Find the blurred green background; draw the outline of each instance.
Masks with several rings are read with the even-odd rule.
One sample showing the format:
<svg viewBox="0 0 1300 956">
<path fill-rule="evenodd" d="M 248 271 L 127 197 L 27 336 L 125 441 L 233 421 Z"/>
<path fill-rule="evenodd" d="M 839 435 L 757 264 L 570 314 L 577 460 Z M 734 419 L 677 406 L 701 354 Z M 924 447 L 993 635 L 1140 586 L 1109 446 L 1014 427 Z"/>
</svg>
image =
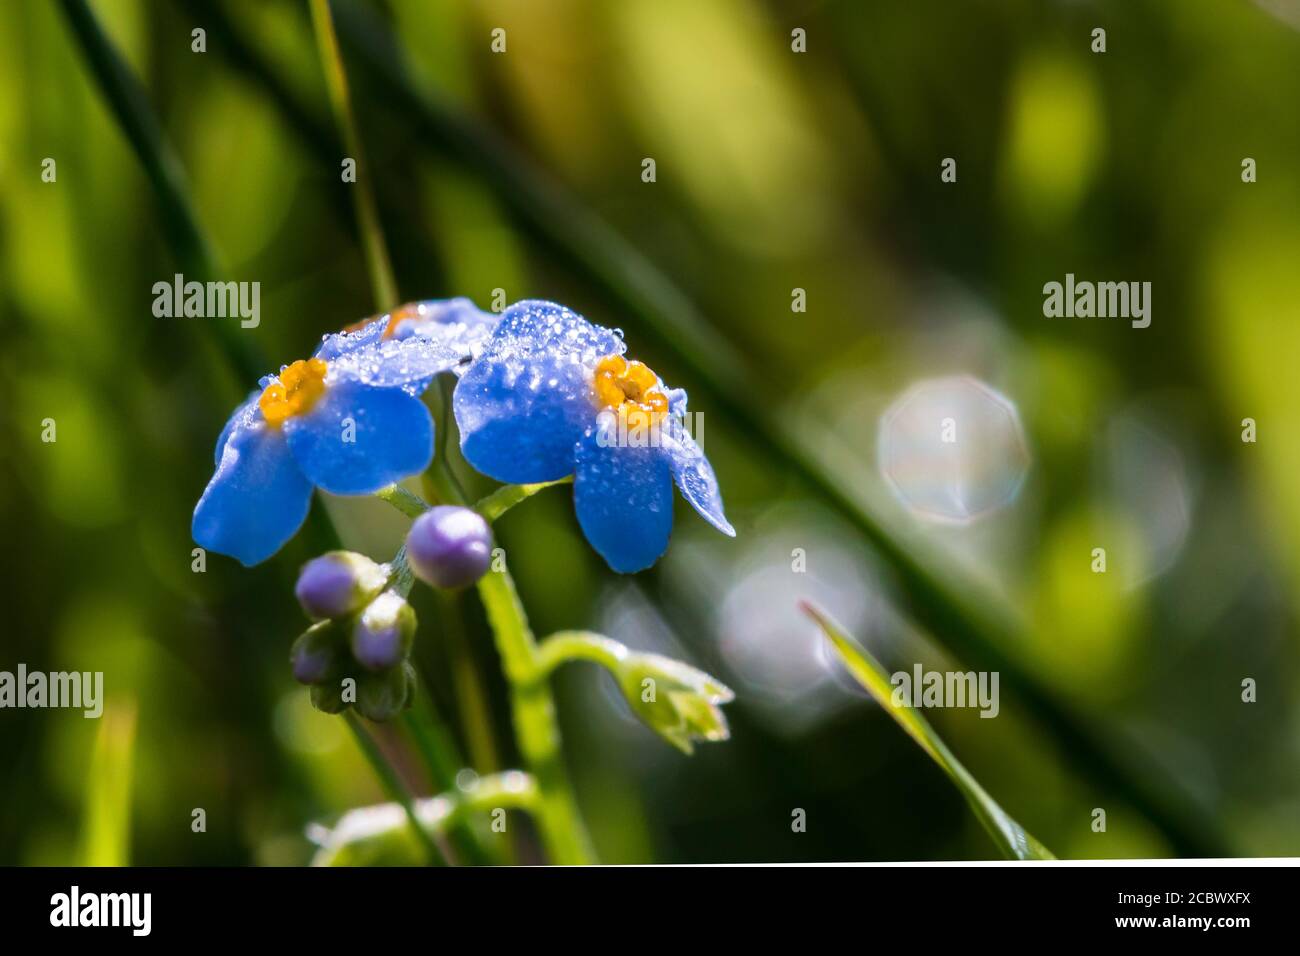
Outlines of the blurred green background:
<svg viewBox="0 0 1300 956">
<path fill-rule="evenodd" d="M 767 2 L 748 0 L 378 0 L 339 4 L 339 29 L 381 214 L 403 298 L 553 298 L 613 328 L 671 384 L 698 387 L 674 349 L 710 368 L 709 349 L 653 334 L 608 281 L 537 223 L 593 215 L 609 223 L 682 291 L 756 371 L 758 386 L 731 399 L 780 417 L 851 494 L 869 498 L 1015 604 L 1029 625 L 1004 648 L 1157 790 L 1195 809 L 1194 834 L 1237 855 L 1300 855 L 1300 374 L 1300 5 L 1284 1 Z M 288 673 L 287 647 L 305 625 L 291 592 L 298 565 L 326 546 L 318 520 L 268 564 L 251 571 L 215 554 L 194 574 L 189 525 L 224 418 L 248 388 L 214 346 L 217 324 L 262 356 L 265 371 L 309 353 L 321 335 L 374 312 L 304 3 L 100 0 L 90 4 L 139 79 L 180 162 L 226 279 L 260 281 L 262 321 L 154 318 L 152 285 L 180 271 L 156 198 L 55 3 L 15 0 L 0 7 L 0 505 L 4 546 L 0 669 L 104 671 L 111 724 L 68 711 L 0 710 L 0 864 L 95 860 L 97 788 L 131 754 L 128 857 L 139 864 L 295 864 L 311 858 L 306 826 L 384 797 L 339 719 L 315 713 Z M 536 631 L 591 626 L 639 648 L 676 654 L 733 684 L 732 739 L 683 758 L 633 721 L 604 676 L 584 667 L 560 675 L 560 708 L 570 767 L 600 856 L 607 862 L 986 858 L 993 848 L 947 779 L 827 658 L 795 601 L 817 599 L 893 669 L 967 667 L 920 626 L 890 562 L 733 419 L 692 391 L 738 538 L 720 538 L 682 504 L 668 557 L 632 580 L 611 574 L 579 535 L 567 491 L 539 494 L 498 525 Z M 915 381 L 969 373 L 1015 403 L 1034 463 L 1016 500 L 965 525 L 926 524 L 889 499 L 875 456 L 879 415 Z M 929 716 L 971 771 L 1011 814 L 1061 857 L 1163 856 L 1184 852 L 1160 820 L 1140 812 L 1047 729 L 1004 681 L 998 720 L 964 709 Z M 1153 283 L 1153 324 L 1042 317 L 1042 285 L 1065 276 Z M 418 658 L 463 743 L 473 737 L 432 596 L 417 589 Z M 404 524 L 379 501 L 333 499 L 326 505 L 347 546 L 387 560 Z M 463 602 L 476 660 L 487 685 L 497 766 L 517 766 L 498 663 L 476 602 Z M 558 207 L 525 214 L 500 173 L 466 158 L 483 129 L 500 138 L 501 154 L 540 173 Z M 353 44 L 360 37 L 460 124 L 430 133 Z M 1092 574 L 1090 549 L 1105 544 L 1111 569 Z M 957 183 L 940 182 L 942 158 L 957 159 Z M 402 739 L 386 743 L 418 783 Z M 1257 160 L 1258 183 L 1242 183 L 1242 158 Z M 1258 702 L 1241 702 L 1242 679 L 1258 681 Z M 1108 30 L 1105 54 L 1090 51 L 1094 27 Z M 792 809 L 807 810 L 807 833 L 791 832 Z M 506 30 L 506 53 L 490 52 L 492 29 Z M 1257 421 L 1258 442 L 1240 441 L 1245 417 Z M 206 810 L 207 832 L 191 832 L 192 809 Z M 43 419 L 57 421 L 57 443 L 41 441 Z M 792 289 L 806 290 L 807 312 L 791 311 Z M 807 53 L 791 51 L 793 29 L 806 30 Z M 193 29 L 206 29 L 206 53 L 191 51 Z M 41 181 L 44 158 L 56 159 L 57 182 Z M 1107 832 L 1092 831 L 1095 807 L 1107 809 Z M 643 158 L 656 159 L 656 182 L 642 182 Z"/>
</svg>

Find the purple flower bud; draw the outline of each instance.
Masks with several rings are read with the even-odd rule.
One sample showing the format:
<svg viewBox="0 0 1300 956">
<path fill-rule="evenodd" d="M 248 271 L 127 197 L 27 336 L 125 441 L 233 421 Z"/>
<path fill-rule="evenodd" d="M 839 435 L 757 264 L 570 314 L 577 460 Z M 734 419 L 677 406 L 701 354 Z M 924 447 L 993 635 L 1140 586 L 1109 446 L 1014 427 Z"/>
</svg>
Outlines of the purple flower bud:
<svg viewBox="0 0 1300 956">
<path fill-rule="evenodd" d="M 386 582 L 386 573 L 382 567 L 364 556 L 348 552 L 339 551 L 325 554 L 308 562 L 301 571 L 294 592 L 307 615 L 314 619 L 339 618 L 354 612 L 376 595 Z"/>
<path fill-rule="evenodd" d="M 351 647 L 354 658 L 364 667 L 373 671 L 385 670 L 401 662 L 409 652 L 416 627 L 416 619 L 413 608 L 395 591 L 387 591 L 370 603 L 358 618 L 351 635 Z"/>
<path fill-rule="evenodd" d="M 415 575 L 428 584 L 447 589 L 464 587 L 475 582 L 488 570 L 491 560 L 492 537 L 488 524 L 479 514 L 467 508 L 452 506 L 437 506 L 417 518 L 411 528 L 406 541 L 408 563 Z"/>
<path fill-rule="evenodd" d="M 323 684 L 331 674 L 338 659 L 338 651 L 341 639 L 333 622 L 325 621 L 312 626 L 295 641 L 291 649 L 291 663 L 294 678 L 301 683 L 311 685 Z"/>
</svg>

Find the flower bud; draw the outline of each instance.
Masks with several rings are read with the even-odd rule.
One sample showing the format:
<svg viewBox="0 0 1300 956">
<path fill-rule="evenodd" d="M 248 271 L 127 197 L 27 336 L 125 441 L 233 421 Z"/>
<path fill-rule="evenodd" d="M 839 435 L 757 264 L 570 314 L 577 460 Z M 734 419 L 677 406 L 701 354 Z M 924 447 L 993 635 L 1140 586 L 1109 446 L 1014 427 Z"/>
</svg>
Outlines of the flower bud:
<svg viewBox="0 0 1300 956">
<path fill-rule="evenodd" d="M 343 713 L 351 704 L 343 699 L 343 677 L 331 679 L 324 683 L 310 687 L 310 701 L 316 709 L 329 714 Z"/>
<path fill-rule="evenodd" d="M 381 673 L 364 675 L 359 681 L 356 708 L 361 715 L 373 721 L 387 721 L 409 706 L 413 699 L 415 679 L 414 667 L 407 661 L 403 661 L 401 665 Z"/>
<path fill-rule="evenodd" d="M 338 625 L 333 621 L 323 621 L 313 625 L 297 638 L 292 646 L 290 657 L 294 678 L 301 683 L 311 685 L 322 684 L 335 672 L 340 661 L 343 636 Z"/>
<path fill-rule="evenodd" d="M 388 576 L 385 568 L 365 556 L 345 551 L 334 551 L 311 560 L 303 567 L 296 584 L 295 593 L 306 614 L 313 619 L 339 618 L 354 612 L 363 606 L 384 588 Z"/>
<path fill-rule="evenodd" d="M 476 512 L 464 507 L 450 506 L 437 506 L 417 518 L 411 528 L 406 541 L 407 559 L 414 574 L 430 585 L 448 589 L 464 587 L 474 583 L 488 570 L 491 560 L 492 536 L 487 521 Z"/>
<path fill-rule="evenodd" d="M 621 662 L 617 676 L 621 689 L 634 714 L 669 743 L 688 754 L 693 752 L 694 740 L 719 741 L 729 738 L 727 720 L 719 707 L 735 698 L 733 692 L 708 674 L 681 662 L 655 654 L 631 654 Z"/>
<path fill-rule="evenodd" d="M 395 591 L 390 590 L 379 595 L 362 611 L 351 630 L 351 646 L 353 657 L 364 667 L 373 671 L 386 670 L 395 666 L 405 658 L 410 650 L 417 624 L 415 613 L 405 599 Z"/>
</svg>

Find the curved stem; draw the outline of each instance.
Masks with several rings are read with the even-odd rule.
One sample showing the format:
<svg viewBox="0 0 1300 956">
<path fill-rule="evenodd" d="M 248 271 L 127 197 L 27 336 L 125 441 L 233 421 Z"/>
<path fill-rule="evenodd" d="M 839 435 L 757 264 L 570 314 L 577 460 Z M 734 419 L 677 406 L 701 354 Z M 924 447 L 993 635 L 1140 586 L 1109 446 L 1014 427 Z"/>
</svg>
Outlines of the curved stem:
<svg viewBox="0 0 1300 956">
<path fill-rule="evenodd" d="M 488 615 L 511 689 L 513 715 L 520 750 L 538 782 L 539 792 L 538 820 L 543 839 L 553 861 L 562 864 L 582 864 L 592 862 L 593 856 L 568 780 L 552 694 L 539 664 L 537 647 L 509 571 L 489 571 L 477 585 Z"/>
<path fill-rule="evenodd" d="M 613 672 L 617 671 L 621 662 L 628 656 L 630 650 L 624 645 L 600 634 L 584 631 L 563 631 L 554 634 L 544 640 L 538 647 L 537 664 L 540 677 L 547 677 L 566 661 L 584 660 L 596 663 Z"/>
<path fill-rule="evenodd" d="M 489 522 L 493 522 L 516 505 L 540 491 L 553 486 L 572 483 L 574 477 L 568 476 L 557 480 L 528 484 L 511 484 L 502 486 L 478 501 L 473 507 Z"/>
</svg>

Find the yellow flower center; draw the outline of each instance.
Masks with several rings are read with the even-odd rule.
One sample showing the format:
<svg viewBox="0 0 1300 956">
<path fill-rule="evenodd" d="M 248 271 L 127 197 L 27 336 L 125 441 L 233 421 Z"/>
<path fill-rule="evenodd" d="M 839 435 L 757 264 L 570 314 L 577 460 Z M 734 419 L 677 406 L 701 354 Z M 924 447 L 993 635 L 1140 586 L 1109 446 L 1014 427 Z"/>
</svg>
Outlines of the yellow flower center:
<svg viewBox="0 0 1300 956">
<path fill-rule="evenodd" d="M 294 361 L 281 372 L 277 381 L 267 385 L 258 401 L 263 417 L 270 426 L 278 428 L 289 418 L 303 414 L 313 407 L 325 391 L 324 379 L 328 364 L 320 358 Z"/>
<path fill-rule="evenodd" d="M 648 366 L 638 361 L 628 361 L 619 355 L 604 357 L 596 366 L 593 385 L 597 406 L 616 411 L 625 427 L 634 430 L 646 429 L 657 423 L 669 410 L 668 398 L 659 386 L 658 378 Z"/>
</svg>

